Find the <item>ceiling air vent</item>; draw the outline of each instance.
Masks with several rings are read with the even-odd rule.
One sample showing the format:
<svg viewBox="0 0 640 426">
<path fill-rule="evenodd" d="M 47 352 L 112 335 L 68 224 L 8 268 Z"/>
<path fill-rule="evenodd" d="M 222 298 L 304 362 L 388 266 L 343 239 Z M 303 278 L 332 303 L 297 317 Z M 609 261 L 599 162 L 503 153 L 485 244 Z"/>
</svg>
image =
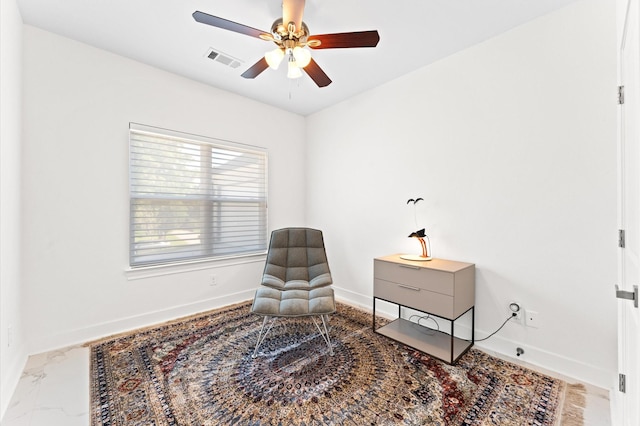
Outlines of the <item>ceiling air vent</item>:
<svg viewBox="0 0 640 426">
<path fill-rule="evenodd" d="M 235 69 L 239 67 L 242 63 L 242 61 L 227 54 L 217 49 L 209 48 L 205 56 L 214 61 L 230 67 Z"/>
</svg>

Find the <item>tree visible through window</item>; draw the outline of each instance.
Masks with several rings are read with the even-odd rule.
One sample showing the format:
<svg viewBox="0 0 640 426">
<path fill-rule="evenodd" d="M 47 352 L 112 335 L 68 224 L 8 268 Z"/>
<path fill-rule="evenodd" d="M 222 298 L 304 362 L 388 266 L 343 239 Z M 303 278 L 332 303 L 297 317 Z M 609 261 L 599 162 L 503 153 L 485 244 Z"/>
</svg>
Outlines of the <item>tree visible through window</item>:
<svg viewBox="0 0 640 426">
<path fill-rule="evenodd" d="M 250 254 L 265 253 L 267 244 L 267 155 L 264 150 L 218 140 L 138 125 L 131 123 L 130 131 L 130 266 L 135 267 Z"/>
</svg>

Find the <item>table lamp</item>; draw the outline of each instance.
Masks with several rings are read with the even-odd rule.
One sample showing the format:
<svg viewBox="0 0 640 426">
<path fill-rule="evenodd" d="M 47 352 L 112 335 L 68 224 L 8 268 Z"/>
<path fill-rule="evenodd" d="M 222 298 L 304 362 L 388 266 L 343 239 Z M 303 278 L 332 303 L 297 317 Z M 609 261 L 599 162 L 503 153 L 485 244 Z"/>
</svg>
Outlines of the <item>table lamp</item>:
<svg viewBox="0 0 640 426">
<path fill-rule="evenodd" d="M 409 238 L 417 238 L 421 245 L 422 251 L 421 255 L 411 255 L 409 254 L 400 256 L 401 258 L 406 260 L 421 261 L 427 261 L 432 259 L 432 255 L 430 241 L 428 235 L 426 235 L 424 227 L 416 232 L 412 232 L 409 236 Z M 413 203 L 414 209 L 414 218 L 417 227 L 416 206 L 418 202 L 423 200 L 423 198 L 412 199 L 407 200 L 407 204 Z"/>
<path fill-rule="evenodd" d="M 421 243 L 422 253 L 419 255 L 413 255 L 409 254 L 400 256 L 401 258 L 406 260 L 421 261 L 427 261 L 432 259 L 431 249 L 429 237 L 425 232 L 424 228 L 412 233 L 407 237 L 411 238 L 415 238 Z"/>
</svg>

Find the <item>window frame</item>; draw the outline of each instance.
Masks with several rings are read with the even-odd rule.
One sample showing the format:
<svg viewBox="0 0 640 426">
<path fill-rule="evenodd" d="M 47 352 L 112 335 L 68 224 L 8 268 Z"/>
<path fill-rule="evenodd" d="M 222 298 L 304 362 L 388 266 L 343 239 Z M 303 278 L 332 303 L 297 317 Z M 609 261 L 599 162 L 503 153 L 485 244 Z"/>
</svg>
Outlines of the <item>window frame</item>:
<svg viewBox="0 0 640 426">
<path fill-rule="evenodd" d="M 266 254 L 268 241 L 268 153 L 266 148 L 257 146 L 135 123 L 129 123 L 128 160 L 129 214 L 129 270 L 172 266 L 249 257 L 262 256 Z M 134 189 L 134 170 L 142 168 L 134 165 L 133 139 L 134 134 L 152 136 L 163 140 L 191 146 L 198 146 L 201 153 L 198 160 L 200 164 L 199 171 L 203 177 L 204 186 L 231 189 L 210 180 L 214 173 L 214 164 L 211 159 L 223 160 L 221 152 L 247 153 L 259 160 L 253 163 L 261 173 L 255 181 L 260 183 L 255 197 L 228 197 L 216 195 L 214 189 L 209 189 L 206 195 L 183 195 L 176 197 L 170 194 L 141 195 L 140 191 Z M 200 252 L 196 255 L 180 253 L 180 249 L 175 247 L 162 255 L 144 255 L 136 253 L 136 246 L 141 244 L 140 237 L 136 235 L 136 221 L 135 217 L 136 207 L 140 206 L 141 200 L 147 200 L 152 204 L 170 209 L 179 205 L 186 206 L 191 203 L 202 212 L 205 218 L 200 220 L 200 232 L 197 246 L 186 252 Z M 242 205 L 243 203 L 256 205 L 254 217 L 257 224 L 248 232 L 255 232 L 255 237 L 251 240 L 251 244 L 233 246 L 241 249 L 230 251 L 220 250 L 214 239 L 212 231 L 217 225 L 218 231 L 225 229 L 224 219 L 214 219 L 216 209 L 229 208 L 229 204 Z M 202 167 L 209 163 L 212 167 Z M 204 242 L 199 239 L 204 234 Z M 177 224 L 174 231 L 180 228 Z M 210 208 L 202 208 L 208 204 Z"/>
</svg>

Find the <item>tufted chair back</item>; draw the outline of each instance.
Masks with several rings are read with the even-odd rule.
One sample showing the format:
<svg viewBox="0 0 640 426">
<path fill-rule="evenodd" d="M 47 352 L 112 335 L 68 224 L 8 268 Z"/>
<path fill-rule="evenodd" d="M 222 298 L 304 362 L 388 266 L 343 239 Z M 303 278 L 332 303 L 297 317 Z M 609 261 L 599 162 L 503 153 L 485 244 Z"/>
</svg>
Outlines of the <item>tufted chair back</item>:
<svg viewBox="0 0 640 426">
<path fill-rule="evenodd" d="M 324 246 L 323 236 L 320 230 L 305 228 L 284 228 L 272 231 L 269 249 L 262 281 L 262 285 L 278 289 L 292 289 L 309 290 L 332 284 L 331 276 Z"/>
</svg>

